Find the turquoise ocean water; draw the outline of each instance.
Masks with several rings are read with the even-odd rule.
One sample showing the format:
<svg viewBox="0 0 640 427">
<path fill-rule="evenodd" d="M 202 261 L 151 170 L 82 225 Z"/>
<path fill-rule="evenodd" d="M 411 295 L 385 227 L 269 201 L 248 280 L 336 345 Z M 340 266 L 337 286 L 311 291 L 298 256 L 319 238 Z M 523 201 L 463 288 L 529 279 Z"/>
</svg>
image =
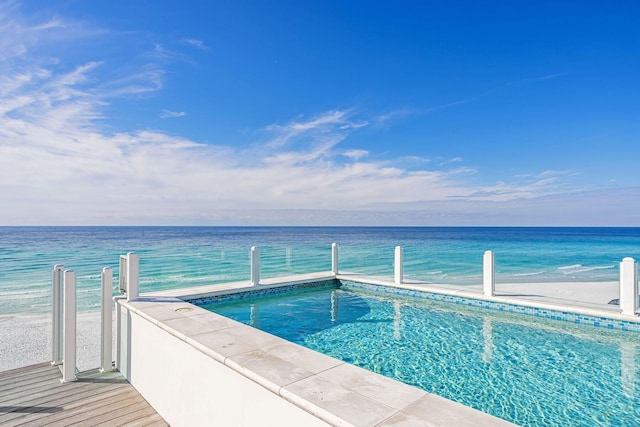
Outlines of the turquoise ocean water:
<svg viewBox="0 0 640 427">
<path fill-rule="evenodd" d="M 404 246 L 405 278 L 435 283 L 463 285 L 481 283 L 483 251 L 492 249 L 496 254 L 497 283 L 568 281 L 601 281 L 618 280 L 618 263 L 625 257 L 640 259 L 640 228 L 536 228 L 410 227 L 0 227 L 0 313 L 44 313 L 51 309 L 51 270 L 55 264 L 61 264 L 77 273 L 79 310 L 91 311 L 99 308 L 100 273 L 103 266 L 111 266 L 117 279 L 118 255 L 134 251 L 140 255 L 141 292 L 189 287 L 250 279 L 249 258 L 251 246 L 259 246 L 261 250 L 262 277 L 271 277 L 331 270 L 331 242 L 340 244 L 340 270 L 392 277 L 394 246 Z"/>
</svg>

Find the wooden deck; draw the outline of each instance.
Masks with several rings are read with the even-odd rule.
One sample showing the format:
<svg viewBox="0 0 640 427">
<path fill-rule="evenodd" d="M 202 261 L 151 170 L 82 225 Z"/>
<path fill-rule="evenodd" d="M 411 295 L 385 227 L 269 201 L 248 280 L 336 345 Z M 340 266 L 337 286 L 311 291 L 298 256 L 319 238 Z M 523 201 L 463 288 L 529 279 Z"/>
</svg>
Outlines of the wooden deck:
<svg viewBox="0 0 640 427">
<path fill-rule="evenodd" d="M 119 372 L 101 373 L 94 371 L 81 374 L 78 381 L 65 384 L 60 383 L 61 376 L 59 368 L 46 363 L 8 371 L 0 372 L 0 425 L 5 426 L 125 426 L 164 426 L 168 425 L 144 399 L 123 377 Z"/>
</svg>

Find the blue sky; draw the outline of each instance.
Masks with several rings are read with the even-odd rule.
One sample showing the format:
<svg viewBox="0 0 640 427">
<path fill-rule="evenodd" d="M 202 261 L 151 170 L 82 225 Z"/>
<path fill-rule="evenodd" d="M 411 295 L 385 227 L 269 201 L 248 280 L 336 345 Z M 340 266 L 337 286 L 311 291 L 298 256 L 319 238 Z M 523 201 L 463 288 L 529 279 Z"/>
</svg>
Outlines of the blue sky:
<svg viewBox="0 0 640 427">
<path fill-rule="evenodd" d="M 640 3 L 633 1 L 490 1 L 486 2 L 232 1 L 201 2 L 123 1 L 0 1 L 0 225 L 126 225 L 640 225 Z"/>
</svg>

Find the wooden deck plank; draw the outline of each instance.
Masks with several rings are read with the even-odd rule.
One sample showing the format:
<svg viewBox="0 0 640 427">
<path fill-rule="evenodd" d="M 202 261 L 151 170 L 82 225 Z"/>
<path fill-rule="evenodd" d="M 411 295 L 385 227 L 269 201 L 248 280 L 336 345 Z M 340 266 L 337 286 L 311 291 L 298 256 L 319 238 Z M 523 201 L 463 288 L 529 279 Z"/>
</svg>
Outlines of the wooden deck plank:
<svg viewBox="0 0 640 427">
<path fill-rule="evenodd" d="M 79 374 L 78 381 L 64 384 L 60 382 L 61 375 L 58 367 L 47 364 L 40 364 L 0 373 L 0 424 L 4 426 L 41 426 L 96 425 L 102 423 L 106 425 L 129 425 L 134 424 L 140 426 L 150 425 L 167 426 L 165 422 L 148 403 L 118 372 L 100 373 L 96 370 Z"/>
<path fill-rule="evenodd" d="M 29 414 L 40 412 L 53 412 L 52 408 L 64 409 L 69 404 L 84 399 L 102 391 L 110 389 L 108 386 L 100 385 L 93 387 L 86 385 L 74 387 L 68 387 L 68 384 L 61 384 L 59 388 L 51 388 L 48 394 L 44 394 L 37 398 L 28 401 L 18 402 L 11 407 L 4 406 L 4 415 L 2 412 L 3 406 L 0 401 L 0 424 L 19 418 L 24 418 Z M 120 389 L 126 389 L 126 385 L 120 385 Z"/>
<path fill-rule="evenodd" d="M 76 400 L 80 396 L 86 396 L 97 393 L 101 390 L 109 387 L 109 384 L 73 383 L 63 384 L 59 382 L 56 384 L 50 384 L 40 389 L 35 393 L 24 395 L 17 393 L 15 398 L 11 396 L 7 399 L 0 400 L 0 412 L 11 412 L 5 408 L 12 407 L 16 407 L 35 406 L 45 404 L 50 405 L 59 406 L 68 401 Z M 0 414 L 0 422 L 4 420 Z M 5 407 L 4 411 L 1 407 Z"/>
<path fill-rule="evenodd" d="M 56 368 L 49 367 L 47 370 L 39 370 L 29 375 L 25 373 L 10 377 L 4 377 L 0 378 L 0 395 L 14 389 L 16 384 L 29 385 L 27 384 L 37 383 L 42 380 L 49 378 L 59 378 L 60 376 Z"/>
<path fill-rule="evenodd" d="M 98 424 L 94 424 L 97 426 L 130 426 L 134 422 L 142 420 L 147 420 L 151 416 L 157 413 L 144 401 L 145 405 L 141 405 L 137 411 L 132 411 L 133 407 L 130 408 L 130 410 L 116 418 L 112 418 L 107 421 L 101 422 Z"/>
<path fill-rule="evenodd" d="M 126 419 L 126 417 L 139 411 L 150 407 L 144 399 L 140 398 L 140 400 L 132 402 L 126 406 L 122 406 L 118 405 L 112 406 L 107 410 L 101 410 L 102 413 L 95 412 L 88 420 L 76 423 L 78 426 L 85 427 L 93 427 L 101 424 L 116 425 L 122 425 L 122 423 L 117 421 L 120 419 Z M 134 419 L 140 418 L 135 416 L 134 415 Z"/>
<path fill-rule="evenodd" d="M 77 400 L 67 405 L 63 406 L 61 412 L 52 413 L 48 414 L 44 413 L 37 413 L 19 420 L 13 425 L 36 425 L 40 426 L 49 423 L 53 423 L 80 414 L 86 413 L 96 407 L 103 405 L 105 401 L 115 398 L 123 400 L 135 396 L 136 391 L 127 389 L 119 389 L 96 395 L 93 396 L 86 400 Z"/>
<path fill-rule="evenodd" d="M 50 389 L 60 384 L 60 375 L 53 374 L 45 377 L 31 378 L 25 379 L 25 382 L 16 382 L 12 384 L 4 390 L 0 392 L 0 401 L 8 401 L 14 399 L 19 399 L 24 395 L 34 395 L 40 392 L 44 389 Z"/>
<path fill-rule="evenodd" d="M 0 374 L 0 384 L 10 384 L 11 382 L 24 380 L 26 378 L 34 378 L 34 377 L 51 375 L 54 371 L 51 369 L 53 365 L 48 365 L 39 367 L 31 371 L 20 370 L 6 371 Z M 11 373 L 13 374 L 6 374 Z"/>
<path fill-rule="evenodd" d="M 0 372 L 0 379 L 4 377 L 14 377 L 21 374 L 25 373 L 29 374 L 37 371 L 43 369 L 47 368 L 51 366 L 50 362 L 43 362 L 38 364 L 22 367 Z"/>
<path fill-rule="evenodd" d="M 165 427 L 167 424 L 165 420 L 161 416 L 156 413 L 143 420 L 136 421 L 131 423 L 126 426 L 128 427 Z"/>
<path fill-rule="evenodd" d="M 50 376 L 34 379 L 27 379 L 24 383 L 18 382 L 14 383 L 2 390 L 0 390 L 0 400 L 5 401 L 16 397 L 22 394 L 38 393 L 38 389 L 45 387 L 50 387 L 60 383 L 59 376 Z"/>
<path fill-rule="evenodd" d="M 130 422 L 127 425 L 127 427 L 159 427 L 166 426 L 166 422 L 156 413 L 145 418 Z"/>
<path fill-rule="evenodd" d="M 87 421 L 94 425 L 97 424 L 94 419 L 105 414 L 112 418 L 118 415 L 108 415 L 122 411 L 126 411 L 128 406 L 135 403 L 134 398 L 137 397 L 133 390 L 126 394 L 104 402 L 95 402 L 87 406 L 83 405 L 79 408 L 80 410 L 66 416 L 66 411 L 61 415 L 64 417 L 50 423 L 48 419 L 43 421 L 42 426 L 56 427 L 68 425 L 81 425 Z"/>
</svg>

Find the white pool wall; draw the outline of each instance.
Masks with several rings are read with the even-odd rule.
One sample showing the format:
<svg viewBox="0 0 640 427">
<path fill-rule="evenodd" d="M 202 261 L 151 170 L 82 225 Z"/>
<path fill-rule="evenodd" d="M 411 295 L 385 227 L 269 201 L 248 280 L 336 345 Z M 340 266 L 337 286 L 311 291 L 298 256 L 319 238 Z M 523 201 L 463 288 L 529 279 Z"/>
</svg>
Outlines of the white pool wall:
<svg viewBox="0 0 640 427">
<path fill-rule="evenodd" d="M 329 424 L 292 404 L 265 388 L 208 356 L 134 312 L 130 312 L 131 351 L 129 357 L 129 381 L 169 424 L 175 427 L 184 426 L 325 426 Z"/>
</svg>

